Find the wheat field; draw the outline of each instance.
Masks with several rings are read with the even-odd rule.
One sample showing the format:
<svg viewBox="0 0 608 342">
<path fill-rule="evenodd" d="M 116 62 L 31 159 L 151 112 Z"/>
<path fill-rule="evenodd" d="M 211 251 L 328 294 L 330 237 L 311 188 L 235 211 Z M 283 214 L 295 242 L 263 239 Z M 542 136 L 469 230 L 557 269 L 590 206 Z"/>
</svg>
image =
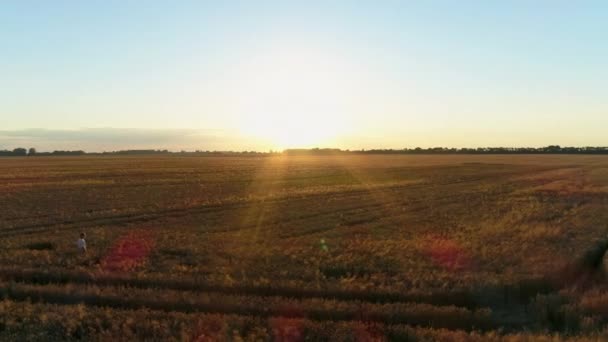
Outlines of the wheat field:
<svg viewBox="0 0 608 342">
<path fill-rule="evenodd" d="M 603 258 L 608 242 L 608 159 L 603 156 L 565 155 L 464 155 L 191 156 L 168 155 L 162 156 L 98 156 L 1 158 L 0 167 L 0 340 L 73 340 L 300 341 L 337 341 L 448 340 L 455 341 L 600 340 L 608 338 L 608 293 Z M 80 233 L 86 233 L 87 254 L 78 253 L 76 242 Z"/>
</svg>

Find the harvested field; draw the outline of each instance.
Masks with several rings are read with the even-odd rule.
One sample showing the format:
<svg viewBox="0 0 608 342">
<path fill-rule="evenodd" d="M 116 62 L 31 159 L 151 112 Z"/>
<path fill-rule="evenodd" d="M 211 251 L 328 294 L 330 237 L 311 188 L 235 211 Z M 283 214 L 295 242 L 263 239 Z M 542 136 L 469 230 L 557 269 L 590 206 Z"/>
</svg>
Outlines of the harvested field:
<svg viewBox="0 0 608 342">
<path fill-rule="evenodd" d="M 190 157 L 172 156 L 101 156 L 1 158 L 0 172 L 0 340 L 75 339 L 275 340 L 280 341 L 329 340 L 525 340 L 542 338 L 594 340 L 608 338 L 608 288 L 603 259 L 608 243 L 608 159 L 603 156 L 565 155 L 428 155 L 226 156 Z M 81 231 L 87 234 L 88 253 L 79 255 L 75 244 Z"/>
</svg>

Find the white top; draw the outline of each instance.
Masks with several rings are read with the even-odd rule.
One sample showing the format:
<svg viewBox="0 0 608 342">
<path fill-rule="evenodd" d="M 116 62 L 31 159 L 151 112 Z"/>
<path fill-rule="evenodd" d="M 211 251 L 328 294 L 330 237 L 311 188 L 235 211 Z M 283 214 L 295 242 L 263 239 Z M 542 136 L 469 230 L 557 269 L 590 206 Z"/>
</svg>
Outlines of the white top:
<svg viewBox="0 0 608 342">
<path fill-rule="evenodd" d="M 81 238 L 79 240 L 78 238 L 77 245 L 79 249 L 86 249 L 86 243 L 85 239 Z"/>
</svg>

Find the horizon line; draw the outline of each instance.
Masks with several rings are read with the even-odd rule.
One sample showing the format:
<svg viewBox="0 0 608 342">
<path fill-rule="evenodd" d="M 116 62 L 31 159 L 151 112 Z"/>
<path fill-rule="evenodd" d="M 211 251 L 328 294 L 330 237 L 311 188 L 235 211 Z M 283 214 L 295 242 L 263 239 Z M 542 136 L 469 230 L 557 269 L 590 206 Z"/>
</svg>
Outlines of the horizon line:
<svg viewBox="0 0 608 342">
<path fill-rule="evenodd" d="M 182 149 L 178 150 L 161 148 L 155 149 L 124 149 L 105 151 L 87 151 L 82 149 L 64 150 L 48 150 L 40 151 L 33 147 L 28 148 L 20 147 L 12 149 L 0 149 L 0 156 L 64 155 L 88 155 L 111 154 L 135 155 L 140 154 L 236 154 L 335 154 L 341 153 L 346 154 L 352 153 L 375 154 L 457 154 L 490 154 L 494 153 L 503 154 L 528 154 L 550 153 L 563 154 L 608 153 L 608 146 L 571 146 L 548 145 L 544 146 L 513 147 L 505 146 L 453 147 L 441 146 L 431 147 L 375 148 L 347 149 L 328 147 L 269 149 L 264 151 L 255 149 L 247 150 L 208 150 L 200 149 L 188 150 Z"/>
</svg>

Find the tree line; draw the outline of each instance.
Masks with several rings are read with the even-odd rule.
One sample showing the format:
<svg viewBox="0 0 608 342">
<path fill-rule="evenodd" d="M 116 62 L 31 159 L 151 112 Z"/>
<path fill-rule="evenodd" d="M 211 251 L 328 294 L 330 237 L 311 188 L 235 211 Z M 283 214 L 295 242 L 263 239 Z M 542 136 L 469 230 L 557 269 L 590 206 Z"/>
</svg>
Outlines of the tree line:
<svg viewBox="0 0 608 342">
<path fill-rule="evenodd" d="M 33 147 L 28 149 L 19 147 L 21 148 L 16 148 L 12 150 L 0 150 L 0 156 L 50 156 L 83 155 L 88 154 L 84 151 L 80 150 L 70 151 L 56 150 L 52 152 L 38 152 Z"/>
<path fill-rule="evenodd" d="M 291 155 L 308 154 L 322 155 L 333 154 L 429 154 L 608 154 L 608 147 L 562 147 L 558 145 L 551 145 L 544 147 L 490 147 L 468 148 L 456 148 L 442 147 L 422 148 L 418 147 L 414 148 L 392 149 L 370 149 L 352 150 L 330 149 L 322 149 L 318 148 L 310 149 L 288 149 L 282 153 Z"/>
<path fill-rule="evenodd" d="M 0 150 L 0 157 L 14 156 L 69 156 L 92 155 L 167 155 L 171 154 L 184 155 L 256 155 L 277 154 L 277 152 L 239 151 L 220 151 L 198 150 L 191 152 L 184 151 L 176 152 L 170 151 L 166 149 L 141 149 L 97 152 L 86 152 L 82 150 L 57 150 L 50 152 L 39 152 L 34 148 L 27 149 L 20 147 L 12 150 Z"/>
<path fill-rule="evenodd" d="M 39 152 L 34 148 L 16 148 L 12 150 L 0 150 L 0 156 L 69 156 L 92 155 L 160 155 L 158 154 L 195 155 L 205 156 L 208 155 L 275 155 L 279 154 L 290 155 L 324 155 L 347 154 L 608 154 L 608 147 L 562 147 L 558 145 L 551 145 L 544 147 L 489 147 L 467 148 L 451 148 L 447 147 L 388 149 L 374 149 L 346 150 L 330 148 L 295 149 L 287 149 L 281 152 L 269 151 L 270 152 L 247 151 L 220 151 L 198 150 L 191 152 L 182 151 L 178 152 L 173 152 L 165 149 L 161 150 L 148 149 L 124 150 L 105 152 L 86 152 L 82 150 L 73 150 L 67 151 L 61 150 L 57 150 L 50 152 Z"/>
</svg>

